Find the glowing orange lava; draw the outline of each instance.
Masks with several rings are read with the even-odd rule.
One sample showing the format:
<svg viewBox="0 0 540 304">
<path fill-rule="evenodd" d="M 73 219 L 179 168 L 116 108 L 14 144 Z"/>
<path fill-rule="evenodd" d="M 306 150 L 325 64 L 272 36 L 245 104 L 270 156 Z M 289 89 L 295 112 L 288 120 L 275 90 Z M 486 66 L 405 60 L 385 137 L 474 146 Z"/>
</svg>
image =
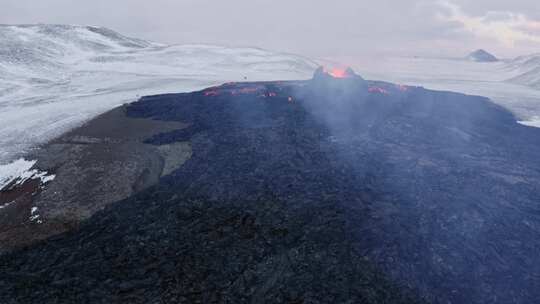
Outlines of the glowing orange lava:
<svg viewBox="0 0 540 304">
<path fill-rule="evenodd" d="M 338 68 L 334 68 L 328 72 L 332 77 L 337 78 L 346 78 L 350 76 L 347 72 L 347 70 L 345 69 Z"/>
</svg>

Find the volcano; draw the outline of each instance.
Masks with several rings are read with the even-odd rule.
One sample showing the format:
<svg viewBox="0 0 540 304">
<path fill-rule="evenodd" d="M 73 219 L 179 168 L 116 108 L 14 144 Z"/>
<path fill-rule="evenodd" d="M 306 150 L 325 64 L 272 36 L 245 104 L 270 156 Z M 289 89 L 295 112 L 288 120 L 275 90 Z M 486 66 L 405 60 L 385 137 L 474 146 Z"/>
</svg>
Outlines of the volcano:
<svg viewBox="0 0 540 304">
<path fill-rule="evenodd" d="M 490 62 L 497 62 L 500 60 L 499 59 L 490 53 L 482 49 L 479 49 L 467 55 L 467 59 L 472 61 L 479 62 L 485 62 L 483 63 Z"/>
<path fill-rule="evenodd" d="M 346 78 L 350 78 L 363 79 L 353 71 L 350 67 L 346 68 L 339 68 L 325 69 L 327 68 L 321 66 L 315 71 L 314 76 L 313 78 L 316 79 L 321 78 L 325 79 L 332 78 L 342 79 Z"/>
<path fill-rule="evenodd" d="M 517 124 L 512 114 L 485 98 L 363 79 L 351 70 L 338 74 L 319 69 L 310 81 L 246 82 L 229 83 L 190 93 L 148 96 L 105 115 L 51 143 L 36 155 L 40 169 L 57 175 L 34 199 L 43 223 L 30 226 L 48 237 L 41 241 L 10 249 L 10 253 L 0 256 L 0 301 L 4 303 L 71 303 L 75 302 L 140 303 L 534 303 L 540 296 L 540 213 L 538 208 L 540 183 L 540 130 Z M 68 218 L 75 223 L 61 233 L 46 230 L 50 223 Z M 78 174 L 96 163 L 102 165 L 90 173 Z M 129 189 L 122 197 L 110 195 L 119 189 Z"/>
</svg>

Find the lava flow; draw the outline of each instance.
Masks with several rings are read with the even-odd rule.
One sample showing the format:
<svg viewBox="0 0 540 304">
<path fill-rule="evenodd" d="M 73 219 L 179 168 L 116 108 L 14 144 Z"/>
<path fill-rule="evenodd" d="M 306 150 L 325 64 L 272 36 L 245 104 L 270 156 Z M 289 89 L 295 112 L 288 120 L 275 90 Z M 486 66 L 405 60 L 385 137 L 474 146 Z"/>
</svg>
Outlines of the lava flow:
<svg viewBox="0 0 540 304">
<path fill-rule="evenodd" d="M 315 73 L 315 75 L 326 75 L 333 78 L 343 79 L 344 78 L 351 78 L 358 77 L 351 68 L 334 68 L 328 69 L 324 67 L 319 67 Z"/>
<path fill-rule="evenodd" d="M 350 77 L 350 76 L 345 69 L 335 68 L 328 72 L 328 73 L 335 78 L 345 78 Z"/>
</svg>

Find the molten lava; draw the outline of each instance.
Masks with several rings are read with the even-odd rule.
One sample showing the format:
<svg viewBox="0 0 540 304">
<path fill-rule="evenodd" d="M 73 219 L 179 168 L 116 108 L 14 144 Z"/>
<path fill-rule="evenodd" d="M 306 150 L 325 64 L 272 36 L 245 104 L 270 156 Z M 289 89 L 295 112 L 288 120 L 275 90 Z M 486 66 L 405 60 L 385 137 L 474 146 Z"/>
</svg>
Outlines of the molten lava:
<svg viewBox="0 0 540 304">
<path fill-rule="evenodd" d="M 364 80 L 354 72 L 350 67 L 348 68 L 340 68 L 336 67 L 329 69 L 326 68 L 322 66 L 315 71 L 314 75 L 314 79 L 322 79 L 335 78 L 339 79 L 348 78 L 355 78 L 359 80 Z"/>
<path fill-rule="evenodd" d="M 350 68 L 333 68 L 330 70 L 325 70 L 326 73 L 335 78 L 351 78 L 355 76 L 355 75 L 354 71 Z"/>
<path fill-rule="evenodd" d="M 347 78 L 351 76 L 346 69 L 336 68 L 334 68 L 328 72 L 332 77 L 337 78 Z"/>
</svg>

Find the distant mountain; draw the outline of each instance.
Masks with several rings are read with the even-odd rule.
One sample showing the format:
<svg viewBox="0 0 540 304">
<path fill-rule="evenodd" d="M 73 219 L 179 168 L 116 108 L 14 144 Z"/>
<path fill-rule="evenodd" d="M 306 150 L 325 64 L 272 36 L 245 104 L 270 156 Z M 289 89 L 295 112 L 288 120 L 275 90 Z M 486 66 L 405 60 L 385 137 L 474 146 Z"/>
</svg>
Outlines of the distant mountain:
<svg viewBox="0 0 540 304">
<path fill-rule="evenodd" d="M 480 49 L 470 53 L 467 57 L 467 59 L 472 61 L 479 62 L 495 62 L 499 61 L 495 56 L 486 51 L 482 49 Z"/>
<path fill-rule="evenodd" d="M 129 37 L 103 27 L 40 24 L 36 25 L 0 25 L 0 139 L 0 165 L 13 158 L 22 151 L 52 138 L 96 115 L 123 103 L 135 101 L 139 96 L 160 93 L 197 90 L 208 86 L 230 81 L 245 80 L 307 79 L 318 65 L 306 58 L 296 55 L 268 51 L 255 48 L 236 48 L 208 45 L 166 45 Z"/>
</svg>

